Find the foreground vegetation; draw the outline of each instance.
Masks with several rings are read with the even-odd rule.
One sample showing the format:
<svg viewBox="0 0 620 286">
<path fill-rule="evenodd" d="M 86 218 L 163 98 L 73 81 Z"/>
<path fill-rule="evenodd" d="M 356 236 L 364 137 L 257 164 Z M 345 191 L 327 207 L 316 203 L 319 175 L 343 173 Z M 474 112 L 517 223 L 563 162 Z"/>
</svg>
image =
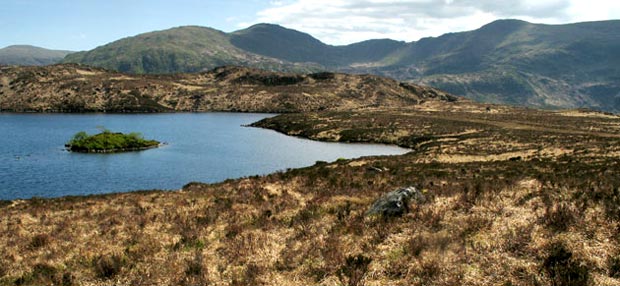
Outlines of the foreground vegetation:
<svg viewBox="0 0 620 286">
<path fill-rule="evenodd" d="M 101 133 L 94 135 L 89 135 L 83 131 L 76 133 L 72 139 L 65 145 L 68 150 L 73 152 L 94 153 L 107 153 L 135 151 L 159 147 L 160 142 L 153 140 L 145 140 L 140 133 L 133 132 L 128 134 L 118 133 L 114 133 L 109 130 L 105 129 Z"/>
<path fill-rule="evenodd" d="M 150 191 L 98 196 L 21 200 L 2 203 L 0 211 L 0 285 L 407 285 L 620 285 L 620 145 L 620 117 L 581 111 L 551 112 L 458 104 L 441 106 L 429 104 L 412 109 L 314 113 L 299 115 L 282 115 L 257 124 L 284 132 L 324 140 L 386 142 L 414 148 L 407 155 L 369 157 L 330 163 L 317 162 L 314 166 L 211 184 L 191 183 L 178 192 Z M 425 192 L 426 203 L 411 204 L 409 212 L 400 217 L 368 217 L 364 214 L 380 195 L 404 186 L 415 186 Z"/>
</svg>

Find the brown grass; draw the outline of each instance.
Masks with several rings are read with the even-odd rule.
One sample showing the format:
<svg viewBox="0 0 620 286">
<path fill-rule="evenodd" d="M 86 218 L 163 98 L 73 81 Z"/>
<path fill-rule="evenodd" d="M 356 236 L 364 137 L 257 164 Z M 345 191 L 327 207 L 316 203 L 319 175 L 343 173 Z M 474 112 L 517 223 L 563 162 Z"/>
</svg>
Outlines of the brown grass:
<svg viewBox="0 0 620 286">
<path fill-rule="evenodd" d="M 531 125 L 548 124 L 538 131 L 516 129 L 461 120 L 458 113 L 432 120 L 384 111 L 373 113 L 325 113 L 312 116 L 288 115 L 290 126 L 311 138 L 318 123 L 329 129 L 331 120 L 339 121 L 340 126 L 371 126 L 352 135 L 381 142 L 379 125 L 393 127 L 395 132 L 409 136 L 393 139 L 416 149 L 403 156 L 370 157 L 329 163 L 319 162 L 315 166 L 212 184 L 190 183 L 178 192 L 150 191 L 98 196 L 16 201 L 0 205 L 0 285 L 374 285 L 620 285 L 620 177 L 620 160 L 607 152 L 619 149 L 618 139 L 594 134 L 567 136 L 549 131 L 562 121 L 550 115 L 517 111 L 513 114 L 494 113 L 493 121 L 516 118 L 526 123 L 523 115 L 546 118 Z M 397 218 L 365 217 L 365 213 L 376 198 L 389 191 L 411 184 L 423 190 L 428 199 L 424 203 L 411 205 L 409 213 Z M 448 162 L 432 160 L 433 156 L 449 153 L 481 156 L 515 151 L 522 148 L 541 150 L 534 154 L 517 159 Z M 582 130 L 577 120 L 611 120 L 607 118 L 565 117 L 575 125 L 564 130 Z M 554 147 L 573 151 L 560 154 L 546 151 Z M 428 134 L 427 138 L 415 137 L 411 134 Z"/>
<path fill-rule="evenodd" d="M 106 285 L 112 281 L 142 285 L 158 284 L 293 285 L 323 284 L 362 285 L 450 285 L 459 284 L 566 285 L 562 277 L 576 277 L 593 285 L 613 285 L 618 282 L 618 219 L 607 215 L 606 198 L 595 193 L 607 193 L 606 186 L 618 188 L 620 182 L 611 177 L 599 177 L 609 168 L 617 168 L 617 162 L 609 161 L 593 165 L 582 162 L 491 162 L 460 164 L 422 164 L 407 156 L 395 158 L 365 158 L 373 164 L 383 166 L 391 171 L 378 173 L 361 166 L 337 163 L 211 185 L 191 184 L 178 193 L 151 192 L 48 200 L 34 200 L 2 208 L 1 241 L 3 284 L 10 285 L 17 282 L 27 285 L 62 283 L 64 277 L 72 282 Z M 363 217 L 373 200 L 386 191 L 408 184 L 418 184 L 427 190 L 428 202 L 412 206 L 411 212 L 400 218 L 384 219 Z M 325 175 L 325 179 L 315 179 L 312 186 L 302 183 L 318 174 Z M 581 191 L 595 182 L 587 178 L 596 178 L 596 186 L 585 196 Z M 280 192 L 272 192 L 273 185 L 281 186 Z"/>
</svg>

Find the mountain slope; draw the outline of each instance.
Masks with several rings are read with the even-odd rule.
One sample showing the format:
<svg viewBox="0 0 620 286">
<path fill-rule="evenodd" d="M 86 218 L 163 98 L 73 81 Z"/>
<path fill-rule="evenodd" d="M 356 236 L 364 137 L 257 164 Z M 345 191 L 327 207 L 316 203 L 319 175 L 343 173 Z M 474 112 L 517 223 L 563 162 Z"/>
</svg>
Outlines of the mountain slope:
<svg viewBox="0 0 620 286">
<path fill-rule="evenodd" d="M 363 63 L 379 61 L 399 49 L 405 46 L 405 43 L 387 39 L 371 40 L 344 46 L 334 46 L 326 44 L 308 34 L 271 24 L 257 24 L 246 29 L 235 32 L 230 35 L 230 42 L 238 48 L 258 54 L 291 62 L 302 63 L 316 63 L 331 70 L 357 63 Z"/>
<path fill-rule="evenodd" d="M 63 61 L 67 63 L 80 63 L 123 72 L 141 74 L 147 73 L 152 74 L 190 72 L 196 72 L 224 65 L 243 65 L 276 70 L 309 71 L 313 70 L 312 66 L 297 66 L 293 64 L 288 64 L 276 59 L 266 57 L 244 51 L 233 46 L 230 42 L 227 34 L 220 31 L 208 28 L 195 26 L 185 26 L 166 30 L 147 33 L 119 40 L 86 52 L 81 52 L 69 55 Z"/>
<path fill-rule="evenodd" d="M 515 20 L 498 20 L 473 31 L 447 34 L 434 38 L 425 38 L 415 42 L 407 43 L 384 39 L 367 41 L 344 46 L 327 45 L 307 34 L 276 25 L 260 24 L 229 34 L 203 27 L 184 27 L 144 34 L 124 39 L 87 52 L 69 55 L 64 61 L 92 65 L 130 73 L 162 73 L 193 72 L 230 64 L 280 71 L 309 72 L 324 70 L 352 73 L 369 73 L 432 86 L 480 101 L 550 108 L 567 108 L 588 107 L 607 111 L 620 112 L 620 32 L 620 21 L 589 22 L 564 25 L 544 25 Z"/>
<path fill-rule="evenodd" d="M 614 31 L 620 30 L 620 21 L 591 22 L 566 25 L 542 25 L 513 20 L 501 20 L 489 24 L 475 31 L 449 34 L 436 38 L 428 38 L 412 43 L 405 49 L 398 51 L 392 64 L 363 71 L 441 88 L 451 93 L 468 97 L 479 101 L 545 107 L 587 107 L 620 112 L 620 67 L 620 53 L 620 34 Z"/>
<path fill-rule="evenodd" d="M 269 72 L 250 68 L 227 66 L 200 73 L 167 75 L 131 75 L 82 66 L 65 64 L 42 67 L 0 67 L 0 111 L 75 112 L 150 112 L 173 111 L 237 111 L 260 112 L 293 112 L 327 110 L 349 110 L 372 107 L 399 107 L 413 105 L 426 101 L 454 102 L 458 98 L 434 89 L 395 81 L 391 79 L 369 75 L 354 75 L 330 73 L 317 73 L 304 75 Z"/>
<path fill-rule="evenodd" d="M 72 54 L 66 57 L 63 62 L 84 64 L 128 73 L 145 74 L 154 74 L 202 71 L 224 65 L 240 65 L 277 71 L 308 72 L 326 70 L 337 70 L 341 67 L 356 64 L 366 64 L 381 60 L 393 52 L 405 46 L 405 43 L 387 39 L 371 40 L 346 46 L 335 46 L 327 45 L 307 34 L 272 24 L 258 24 L 248 28 L 228 34 L 210 28 L 194 26 L 187 26 L 142 34 L 113 42 L 89 51 Z"/>
<path fill-rule="evenodd" d="M 0 65 L 21 65 L 25 66 L 28 65 L 37 66 L 53 64 L 59 62 L 67 55 L 73 52 L 70 51 L 56 50 L 51 50 L 33 46 L 25 45 L 13 45 L 0 49 Z"/>
<path fill-rule="evenodd" d="M 325 56 L 325 52 L 329 46 L 307 34 L 272 24 L 258 24 L 248 28 L 232 33 L 230 37 L 230 43 L 241 49 L 262 55 L 292 62 L 310 62 L 321 63 L 321 57 Z"/>
</svg>

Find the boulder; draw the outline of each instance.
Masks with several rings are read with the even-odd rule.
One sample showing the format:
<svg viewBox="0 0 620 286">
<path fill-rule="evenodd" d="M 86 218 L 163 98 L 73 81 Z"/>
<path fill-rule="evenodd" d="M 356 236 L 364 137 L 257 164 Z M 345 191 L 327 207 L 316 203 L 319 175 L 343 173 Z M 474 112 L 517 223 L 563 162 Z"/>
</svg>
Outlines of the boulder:
<svg viewBox="0 0 620 286">
<path fill-rule="evenodd" d="M 392 191 L 383 195 L 378 199 L 377 199 L 366 213 L 367 216 L 376 215 L 381 215 L 385 217 L 394 217 L 401 216 L 409 211 L 409 204 L 411 200 L 415 201 L 417 203 L 422 203 L 426 201 L 426 198 L 422 192 L 413 186 L 410 186 Z"/>
</svg>

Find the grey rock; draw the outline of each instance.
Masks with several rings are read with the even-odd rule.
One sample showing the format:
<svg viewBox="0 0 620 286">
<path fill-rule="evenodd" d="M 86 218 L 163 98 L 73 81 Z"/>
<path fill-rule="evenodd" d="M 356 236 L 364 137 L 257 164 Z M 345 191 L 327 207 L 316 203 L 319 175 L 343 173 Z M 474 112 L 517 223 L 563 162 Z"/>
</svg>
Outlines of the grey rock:
<svg viewBox="0 0 620 286">
<path fill-rule="evenodd" d="M 410 186 L 393 191 L 385 194 L 375 201 L 371 207 L 366 213 L 367 216 L 376 215 L 381 215 L 385 217 L 392 217 L 401 216 L 409 211 L 409 204 L 412 200 L 417 203 L 423 203 L 427 200 L 422 192 L 413 186 Z"/>
<path fill-rule="evenodd" d="M 383 172 L 387 170 L 386 168 L 382 168 L 374 166 L 368 166 L 367 169 L 369 171 L 373 171 L 379 173 Z"/>
</svg>

